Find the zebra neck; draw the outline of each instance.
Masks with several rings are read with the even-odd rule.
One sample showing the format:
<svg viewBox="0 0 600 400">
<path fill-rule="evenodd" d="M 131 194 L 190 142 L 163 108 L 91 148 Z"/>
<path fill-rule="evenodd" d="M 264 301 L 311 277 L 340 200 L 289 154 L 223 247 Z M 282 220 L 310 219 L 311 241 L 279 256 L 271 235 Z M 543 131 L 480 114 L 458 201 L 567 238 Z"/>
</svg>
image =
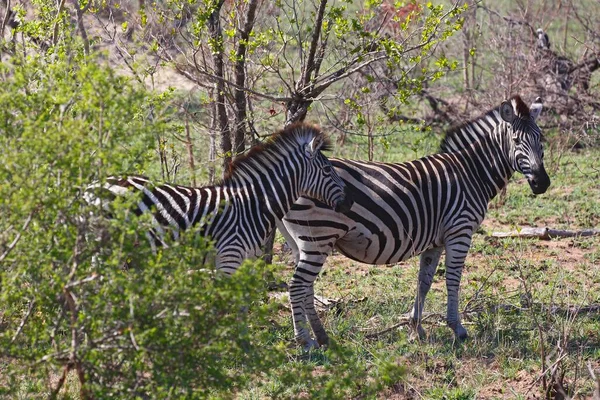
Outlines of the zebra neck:
<svg viewBox="0 0 600 400">
<path fill-rule="evenodd" d="M 501 128 L 502 121 L 498 110 L 493 110 L 478 118 L 470 121 L 464 125 L 457 128 L 454 128 L 447 132 L 440 146 L 440 152 L 444 153 L 461 151 L 470 147 L 473 143 L 485 140 L 496 131 Z"/>
<path fill-rule="evenodd" d="M 468 151 L 468 157 L 474 165 L 475 170 L 478 180 L 489 200 L 495 197 L 499 192 L 505 188 L 514 171 L 511 166 L 502 144 L 496 140 L 493 134 L 483 140 L 473 143 Z"/>
<path fill-rule="evenodd" d="M 284 215 L 288 212 L 294 202 L 299 196 L 299 191 L 297 181 L 294 177 L 294 173 L 289 171 L 284 159 L 277 159 L 274 157 L 264 157 L 264 161 L 248 164 L 238 170 L 235 175 L 228 184 L 237 187 L 240 193 L 248 193 L 250 197 L 244 196 L 246 201 L 256 201 L 262 214 L 269 222 L 273 227 L 275 223 L 275 219 L 282 219 Z"/>
</svg>

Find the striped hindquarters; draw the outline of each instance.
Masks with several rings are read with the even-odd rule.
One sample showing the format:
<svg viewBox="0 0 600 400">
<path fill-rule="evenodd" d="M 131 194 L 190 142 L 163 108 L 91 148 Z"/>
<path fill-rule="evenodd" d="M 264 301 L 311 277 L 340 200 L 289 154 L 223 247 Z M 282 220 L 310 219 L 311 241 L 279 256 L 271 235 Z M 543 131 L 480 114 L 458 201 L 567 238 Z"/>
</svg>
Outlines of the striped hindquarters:
<svg viewBox="0 0 600 400">
<path fill-rule="evenodd" d="M 133 210 L 134 214 L 138 216 L 149 211 L 153 218 L 153 227 L 149 233 L 153 242 L 157 242 L 164 246 L 165 227 L 169 227 L 174 239 L 179 238 L 179 231 L 187 229 L 201 221 L 211 223 L 215 216 L 215 211 L 220 201 L 220 191 L 212 187 L 202 188 L 193 188 L 184 186 L 167 184 L 153 185 L 151 181 L 141 176 L 131 176 L 126 178 L 116 177 L 109 177 L 104 184 L 98 183 L 88 187 L 84 196 L 88 203 L 108 209 L 108 204 L 117 197 L 135 196 L 138 192 L 140 197 Z"/>
</svg>

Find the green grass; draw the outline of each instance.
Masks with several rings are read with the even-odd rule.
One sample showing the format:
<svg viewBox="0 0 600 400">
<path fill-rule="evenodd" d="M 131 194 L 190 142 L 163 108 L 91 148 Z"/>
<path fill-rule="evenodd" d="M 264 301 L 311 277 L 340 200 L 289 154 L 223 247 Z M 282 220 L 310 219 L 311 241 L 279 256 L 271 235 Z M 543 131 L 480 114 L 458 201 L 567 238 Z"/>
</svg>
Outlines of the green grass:
<svg viewBox="0 0 600 400">
<path fill-rule="evenodd" d="M 373 337 L 367 336 L 399 323 L 411 307 L 415 291 L 418 266 L 418 258 L 391 267 L 369 266 L 353 262 L 339 255 L 330 257 L 316 285 L 316 293 L 323 297 L 341 299 L 341 306 L 322 315 L 326 328 L 336 345 L 351 352 L 354 361 L 367 371 L 384 362 L 398 363 L 406 368 L 406 374 L 373 397 L 445 399 L 506 398 L 542 397 L 542 351 L 547 367 L 561 357 L 560 368 L 565 374 L 564 385 L 580 395 L 589 395 L 594 387 L 585 365 L 589 360 L 597 369 L 600 352 L 600 320 L 598 312 L 567 313 L 569 309 L 600 303 L 600 238 L 570 238 L 547 241 L 514 238 L 490 240 L 478 232 L 466 263 L 461 286 L 461 311 L 471 339 L 455 344 L 451 330 L 444 325 L 446 298 L 443 268 L 439 269 L 426 303 L 426 312 L 434 315 L 423 324 L 429 337 L 423 342 L 414 341 L 410 331 L 405 325 Z M 482 231 L 509 230 L 525 225 L 572 229 L 597 228 L 600 224 L 600 181 L 596 165 L 600 150 L 589 149 L 581 152 L 564 151 L 559 159 L 547 157 L 546 163 L 553 185 L 545 195 L 533 196 L 523 176 L 515 176 L 504 198 L 494 201 Z M 288 349 L 290 363 L 297 363 L 299 359 L 314 366 L 319 376 L 332 374 L 328 368 L 342 365 L 327 351 L 318 350 L 306 355 L 292 346 Z M 277 338 L 293 339 L 290 312 L 280 312 L 275 320 Z M 397 160 L 413 158 L 413 150 L 405 149 L 388 158 Z M 245 399 L 269 397 L 265 390 L 258 389 L 244 395 Z M 312 383 L 306 383 L 284 393 L 309 393 Z M 289 279 L 289 268 L 282 274 L 282 279 Z M 402 139 L 391 139 L 389 143 L 399 143 Z M 353 395 L 361 395 L 359 388 Z M 279 385 L 275 379 L 270 385 Z"/>
<path fill-rule="evenodd" d="M 305 353 L 295 346 L 287 296 L 269 301 L 280 303 L 268 325 L 252 328 L 266 330 L 268 339 L 258 345 L 277 348 L 286 355 L 279 366 L 268 374 L 259 375 L 255 384 L 236 393 L 234 397 L 243 399 L 284 398 L 376 398 L 473 399 L 542 397 L 542 359 L 547 358 L 546 367 L 561 357 L 560 367 L 565 371 L 565 384 L 580 395 L 590 395 L 594 387 L 585 365 L 589 360 L 598 370 L 600 355 L 600 318 L 598 313 L 583 312 L 576 316 L 562 313 L 569 307 L 600 304 L 600 238 L 571 238 L 548 241 L 517 239 L 491 240 L 484 235 L 495 230 L 511 230 L 524 225 L 574 229 L 598 228 L 600 224 L 600 182 L 598 162 L 600 150 L 591 148 L 577 153 L 564 148 L 561 152 L 546 153 L 546 165 L 553 184 L 545 195 L 533 196 L 524 178 L 516 173 L 505 195 L 493 201 L 482 229 L 475 236 L 463 275 L 460 308 L 471 339 L 457 344 L 443 317 L 446 311 L 446 292 L 442 266 L 438 269 L 432 289 L 426 301 L 426 314 L 433 314 L 423 323 L 428 336 L 424 342 L 416 341 L 406 325 L 377 334 L 401 322 L 413 304 L 418 268 L 418 258 L 393 266 L 370 266 L 353 262 L 339 255 L 330 257 L 316 285 L 317 295 L 341 300 L 340 306 L 321 315 L 333 344 L 332 349 Z M 436 150 L 439 134 L 403 128 L 376 142 L 375 159 L 393 162 L 410 160 Z M 353 138 L 336 156 L 366 158 L 365 138 Z M 290 280 L 289 254 L 276 254 L 281 264 L 280 280 Z M 347 379 L 349 374 L 356 379 L 346 392 L 335 392 L 336 383 Z M 383 387 L 368 386 L 376 377 L 386 376 Z M 77 397 L 77 383 L 70 383 L 66 389 L 72 397 Z"/>
</svg>

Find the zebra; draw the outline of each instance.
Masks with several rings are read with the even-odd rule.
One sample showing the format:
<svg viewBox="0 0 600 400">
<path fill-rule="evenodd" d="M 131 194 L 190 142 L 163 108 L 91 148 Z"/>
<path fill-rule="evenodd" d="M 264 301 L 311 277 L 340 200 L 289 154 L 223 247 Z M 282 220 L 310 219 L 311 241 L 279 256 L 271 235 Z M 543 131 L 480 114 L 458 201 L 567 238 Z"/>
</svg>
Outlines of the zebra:
<svg viewBox="0 0 600 400">
<path fill-rule="evenodd" d="M 551 183 L 544 167 L 541 132 L 535 121 L 542 109 L 541 98 L 537 98 L 529 109 L 519 96 L 514 96 L 497 107 L 447 133 L 442 141 L 439 153 L 405 163 L 365 162 L 331 158 L 332 164 L 348 188 L 354 202 L 349 212 L 336 212 L 315 199 L 301 197 L 284 217 L 278 227 L 292 248 L 296 261 L 295 271 L 289 287 L 295 337 L 298 343 L 308 349 L 328 344 L 328 336 L 314 308 L 314 283 L 326 259 L 333 249 L 359 262 L 382 265 L 396 263 L 420 254 L 417 295 L 411 313 L 411 322 L 420 338 L 426 337 L 421 322 L 425 298 L 431 286 L 434 274 L 444 248 L 446 256 L 447 323 L 459 340 L 467 339 L 468 333 L 461 324 L 458 311 L 458 292 L 462 271 L 473 234 L 484 219 L 489 201 L 505 187 L 515 170 L 525 175 L 534 194 L 543 194 Z M 310 336 L 308 323 L 317 339 Z"/>
<path fill-rule="evenodd" d="M 126 196 L 135 191 L 141 192 L 141 198 L 133 211 L 138 216 L 146 212 L 151 212 L 152 227 L 145 232 L 155 253 L 158 246 L 167 247 L 166 234 L 170 233 L 175 240 L 179 238 L 180 231 L 193 229 L 197 234 L 212 239 L 216 251 L 215 268 L 230 275 L 241 265 L 244 258 L 261 256 L 261 248 L 270 233 L 300 195 L 312 196 L 339 211 L 347 211 L 352 204 L 344 184 L 322 152 L 330 149 L 330 144 L 319 128 L 298 122 L 289 126 L 271 136 L 265 143 L 255 146 L 244 156 L 238 158 L 230 164 L 228 173 L 221 183 L 213 186 L 195 187 L 167 184 L 153 185 L 150 180 L 142 176 L 110 177 L 103 183 L 91 184 L 84 193 L 84 200 L 97 206 L 107 206 L 102 201 L 102 192 L 112 198 Z"/>
</svg>

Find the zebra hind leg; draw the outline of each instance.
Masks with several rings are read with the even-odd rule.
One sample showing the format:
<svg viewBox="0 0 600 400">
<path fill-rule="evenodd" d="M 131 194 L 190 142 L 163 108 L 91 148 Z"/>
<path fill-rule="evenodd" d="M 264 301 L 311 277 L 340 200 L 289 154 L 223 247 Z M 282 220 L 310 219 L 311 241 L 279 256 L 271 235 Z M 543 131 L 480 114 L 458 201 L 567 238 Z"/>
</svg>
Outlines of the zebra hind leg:
<svg viewBox="0 0 600 400">
<path fill-rule="evenodd" d="M 452 242 L 446 244 L 446 269 L 447 305 L 447 324 L 454 332 L 456 338 L 461 341 L 467 339 L 468 333 L 461 323 L 458 310 L 459 298 L 459 291 L 462 272 L 466 256 L 470 247 L 470 237 L 467 239 L 459 236 L 456 241 Z"/>
<path fill-rule="evenodd" d="M 421 324 L 422 313 L 423 311 L 425 299 L 431 287 L 433 281 L 433 277 L 439 262 L 444 247 L 438 247 L 436 248 L 428 249 L 420 255 L 420 267 L 418 277 L 418 282 L 417 293 L 411 315 L 412 325 L 418 335 L 419 339 L 423 340 L 426 338 L 426 334 Z"/>
</svg>

